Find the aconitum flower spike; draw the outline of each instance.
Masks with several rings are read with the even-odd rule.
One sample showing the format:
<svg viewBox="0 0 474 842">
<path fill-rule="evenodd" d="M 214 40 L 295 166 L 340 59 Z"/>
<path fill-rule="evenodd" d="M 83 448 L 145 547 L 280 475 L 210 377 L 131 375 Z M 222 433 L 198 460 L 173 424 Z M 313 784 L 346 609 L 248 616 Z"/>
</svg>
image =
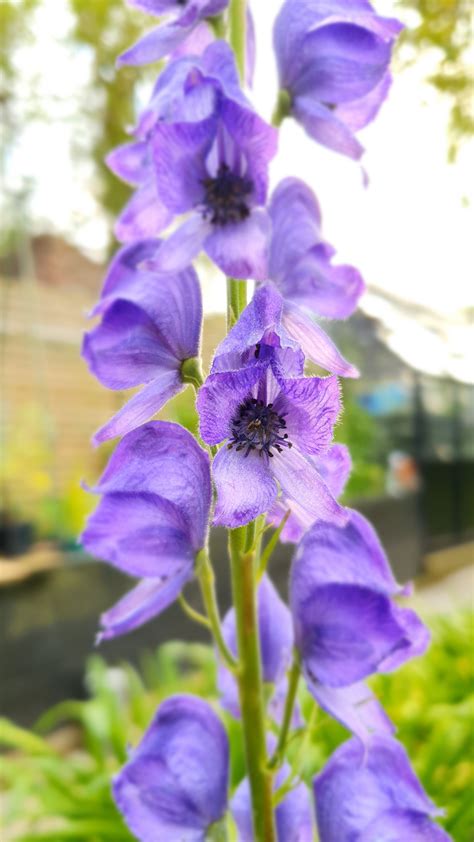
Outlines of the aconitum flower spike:
<svg viewBox="0 0 474 842">
<path fill-rule="evenodd" d="M 272 284 L 263 284 L 257 288 L 252 299 L 228 334 L 216 349 L 212 368 L 212 372 L 238 369 L 244 365 L 260 363 L 274 355 L 281 361 L 282 371 L 289 364 L 296 368 L 285 373 L 299 374 L 297 363 L 301 349 L 304 356 L 322 368 L 332 373 L 348 377 L 358 377 L 358 371 L 342 356 L 333 342 L 316 322 L 307 317 L 303 311 L 292 307 Z"/>
<path fill-rule="evenodd" d="M 322 477 L 334 498 L 338 499 L 343 491 L 351 470 L 352 462 L 348 448 L 341 444 L 333 444 L 325 453 L 318 457 L 311 457 L 318 472 Z M 278 527 L 283 518 L 290 512 L 280 534 L 281 542 L 299 543 L 306 530 L 314 522 L 309 520 L 303 511 L 291 510 L 291 506 L 282 495 L 275 503 L 267 516 L 268 521 Z"/>
<path fill-rule="evenodd" d="M 296 178 L 286 178 L 278 184 L 272 195 L 269 207 L 272 224 L 272 236 L 270 250 L 270 278 L 286 301 L 287 321 L 291 321 L 292 313 L 310 312 L 314 315 L 334 319 L 345 319 L 353 313 L 365 288 L 364 282 L 358 270 L 351 265 L 331 265 L 335 250 L 323 239 L 321 231 L 322 223 L 319 204 L 313 191 L 302 181 Z"/>
<path fill-rule="evenodd" d="M 390 83 L 389 67 L 393 42 L 403 27 L 397 20 L 377 16 L 368 0 L 286 0 L 275 21 L 274 40 L 281 89 L 280 102 L 284 113 L 289 113 L 300 122 L 309 135 L 323 145 L 358 160 L 364 151 L 355 134 L 375 117 L 387 94 Z"/>
<path fill-rule="evenodd" d="M 197 401 L 202 439 L 207 443 L 214 445 L 225 442 L 213 461 L 213 474 L 217 495 L 214 523 L 232 527 L 244 525 L 269 509 L 277 498 L 277 482 L 290 505 L 302 510 L 313 520 L 318 517 L 344 524 L 346 517 L 345 511 L 334 499 L 310 458 L 326 452 L 331 442 L 334 426 L 340 410 L 339 386 L 336 378 L 283 378 L 273 360 L 270 365 L 254 365 L 241 370 L 211 374 L 199 391 Z"/>
<path fill-rule="evenodd" d="M 374 673 L 391 671 L 412 657 L 424 653 L 429 641 L 429 632 L 413 611 L 396 605 L 391 597 L 404 591 L 395 581 L 377 536 L 370 524 L 357 512 L 351 511 L 345 526 L 338 527 L 331 523 L 316 522 L 305 535 L 295 554 L 290 575 L 290 599 L 295 631 L 295 643 L 301 654 L 304 675 L 309 689 L 320 705 L 363 740 L 367 740 L 371 731 L 390 731 L 391 727 L 373 696 L 365 687 L 363 680 Z"/>
<path fill-rule="evenodd" d="M 278 721 L 281 717 L 280 703 L 282 694 L 278 692 L 280 685 L 286 685 L 285 675 L 290 665 L 293 645 L 293 631 L 291 613 L 280 597 L 268 576 L 264 575 L 259 584 L 257 594 L 257 617 L 260 645 L 263 682 L 268 685 L 275 685 L 275 701 L 270 700 L 269 709 Z M 240 717 L 240 711 L 237 685 L 234 677 L 221 661 L 218 670 L 218 685 L 221 695 L 221 705 L 236 717 Z M 232 607 L 227 613 L 222 624 L 223 635 L 227 645 L 233 654 L 237 656 L 237 644 L 235 611 Z"/>
<path fill-rule="evenodd" d="M 129 760 L 113 780 L 113 797 L 130 831 L 142 842 L 204 842 L 215 825 L 223 820 L 226 808 L 229 773 L 229 749 L 227 735 L 221 722 L 208 703 L 202 699 L 188 695 L 176 695 L 168 698 L 161 705 L 139 744 L 132 752 Z"/>
<path fill-rule="evenodd" d="M 275 819 L 277 835 L 277 842 L 312 842 L 314 838 L 314 828 L 313 809 L 309 791 L 305 783 L 299 782 L 284 797 L 277 806 L 275 812 Z M 238 834 L 238 842 L 254 842 L 252 823 L 250 791 L 248 779 L 246 777 L 238 786 L 231 801 L 231 811 L 237 826 Z M 274 782 L 274 791 L 283 785 L 291 773 L 290 765 L 285 762 L 276 774 Z M 274 747 L 274 741 L 269 739 L 269 745 Z"/>
<path fill-rule="evenodd" d="M 109 639 L 133 630 L 157 615 L 175 600 L 186 582 L 192 578 L 196 556 L 205 545 L 211 499 L 209 458 L 188 431 L 174 423 L 156 421 L 149 423 L 126 435 L 117 446 L 101 478 L 92 490 L 103 495 L 98 507 L 90 517 L 82 536 L 83 545 L 91 554 L 103 559 L 124 572 L 141 580 L 138 585 L 101 617 L 102 631 L 98 639 Z"/>
<path fill-rule="evenodd" d="M 148 240 L 141 249 L 139 243 L 124 250 L 112 269 L 116 279 L 115 288 L 106 280 L 103 297 L 95 311 L 102 314 L 101 322 L 84 336 L 82 353 L 91 371 L 101 383 L 111 389 L 120 390 L 144 385 L 143 389 L 132 397 L 116 415 L 96 432 L 94 439 L 96 444 L 131 431 L 154 415 L 170 399 L 185 387 L 184 363 L 198 355 L 202 315 L 202 307 L 199 281 L 193 267 L 188 267 L 178 273 L 165 273 L 142 272 L 134 263 L 147 249 Z"/>
<path fill-rule="evenodd" d="M 442 813 L 426 795 L 411 766 L 405 749 L 392 737 L 373 736 L 368 746 L 364 747 L 358 740 L 352 739 L 342 744 L 331 757 L 323 770 L 314 780 L 314 790 L 319 838 L 321 842 L 417 842 L 449 842 L 450 838 L 442 828 L 432 822 L 432 818 Z"/>
<path fill-rule="evenodd" d="M 178 49 L 206 19 L 220 14 L 228 4 L 228 0 L 188 0 L 184 2 L 177 0 L 128 0 L 129 4 L 143 11 L 156 17 L 171 15 L 171 20 L 154 28 L 144 36 L 135 44 L 119 57 L 118 65 L 139 65 L 158 61 Z"/>
</svg>

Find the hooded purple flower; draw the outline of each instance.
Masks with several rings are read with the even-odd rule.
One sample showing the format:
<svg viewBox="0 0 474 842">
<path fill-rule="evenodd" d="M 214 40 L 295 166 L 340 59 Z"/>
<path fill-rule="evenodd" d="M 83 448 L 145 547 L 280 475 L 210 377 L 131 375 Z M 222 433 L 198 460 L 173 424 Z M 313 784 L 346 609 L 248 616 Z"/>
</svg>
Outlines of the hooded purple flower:
<svg viewBox="0 0 474 842">
<path fill-rule="evenodd" d="M 101 617 L 102 631 L 99 639 L 109 639 L 133 630 L 157 615 L 176 599 L 185 583 L 192 577 L 196 555 L 203 548 L 206 539 L 211 498 L 209 459 L 188 431 L 176 424 L 156 421 L 149 423 L 126 435 L 117 446 L 99 482 L 92 490 L 104 496 L 89 519 L 82 536 L 83 544 L 87 551 L 130 575 L 141 579 L 138 585 Z"/>
<path fill-rule="evenodd" d="M 119 57 L 118 65 L 136 65 L 145 64 L 157 61 L 181 47 L 206 18 L 210 18 L 219 14 L 228 6 L 228 0 L 128 0 L 129 5 L 133 6 L 147 13 L 157 17 L 165 15 L 171 15 L 171 21 L 158 26 L 141 38 L 138 42 Z M 196 46 L 192 41 L 192 47 Z"/>
<path fill-rule="evenodd" d="M 212 827 L 223 819 L 226 810 L 229 772 L 229 747 L 226 733 L 220 721 L 208 703 L 199 698 L 188 695 L 174 695 L 162 703 L 140 743 L 133 751 L 127 763 L 115 778 L 113 784 L 114 799 L 129 829 L 140 842 L 205 842 Z"/>
<path fill-rule="evenodd" d="M 198 278 L 193 268 L 189 267 L 178 273 L 162 274 L 140 271 L 137 266 L 144 254 L 148 253 L 149 241 L 145 241 L 123 250 L 115 260 L 105 284 L 103 296 L 95 311 L 102 314 L 101 322 L 84 337 L 82 353 L 91 371 L 102 384 L 112 389 L 121 390 L 145 384 L 143 389 L 131 398 L 119 412 L 95 434 L 94 441 L 98 443 L 129 432 L 151 417 L 171 398 L 184 388 L 181 367 L 185 360 L 196 357 L 198 353 L 202 315 L 201 293 Z"/>
<path fill-rule="evenodd" d="M 397 606 L 390 597 L 404 592 L 394 579 L 384 552 L 372 527 L 359 513 L 352 511 L 345 526 L 338 527 L 330 523 L 316 522 L 305 535 L 295 554 L 290 575 L 290 598 L 295 630 L 295 643 L 300 652 L 305 676 L 309 689 L 320 705 L 362 739 L 367 739 L 368 731 L 390 731 L 389 724 L 372 695 L 365 687 L 363 680 L 374 673 L 392 671 L 413 656 L 423 654 L 429 642 L 428 631 L 413 611 Z"/>
<path fill-rule="evenodd" d="M 352 314 L 365 288 L 365 284 L 358 270 L 349 265 L 333 266 L 331 262 L 336 250 L 322 239 L 320 208 L 315 194 L 304 182 L 296 178 L 287 178 L 280 182 L 272 195 L 269 209 L 272 222 L 272 236 L 270 254 L 270 277 L 286 301 L 287 320 L 294 313 L 309 311 L 314 315 L 333 319 L 344 319 Z"/>
<path fill-rule="evenodd" d="M 269 703 L 269 710 L 276 720 L 280 721 L 282 712 L 281 708 L 286 684 L 286 672 L 290 665 L 293 645 L 293 632 L 291 615 L 288 608 L 280 597 L 268 576 L 264 574 L 259 585 L 257 599 L 258 624 L 263 678 L 264 683 L 275 686 L 275 692 Z M 219 661 L 218 676 L 218 685 L 221 695 L 221 705 L 236 717 L 240 718 L 240 711 L 237 685 L 234 677 L 224 665 Z M 237 656 L 237 645 L 235 615 L 233 607 L 225 616 L 222 627 L 224 639 L 233 654 Z"/>
<path fill-rule="evenodd" d="M 314 836 L 314 829 L 313 810 L 308 789 L 305 783 L 301 782 L 288 792 L 276 808 L 275 814 L 277 837 L 277 842 L 313 842 Z M 238 842 L 254 842 L 254 837 L 252 825 L 250 790 L 248 780 L 246 777 L 238 787 L 231 801 L 231 810 L 238 829 Z M 284 763 L 275 777 L 274 786 L 275 790 L 284 784 L 291 772 L 289 764 Z M 268 742 L 271 750 L 275 746 L 274 740 L 269 738 Z"/>
<path fill-rule="evenodd" d="M 239 369 L 243 365 L 253 364 L 270 359 L 276 353 L 284 370 L 291 360 L 296 373 L 302 373 L 303 369 L 297 370 L 301 350 L 303 355 L 322 368 L 341 376 L 358 377 L 358 370 L 344 359 L 333 342 L 321 328 L 301 311 L 291 306 L 271 284 L 265 284 L 256 289 L 253 297 L 234 326 L 216 350 L 211 372 Z"/>
<path fill-rule="evenodd" d="M 359 741 L 352 739 L 340 746 L 329 760 L 324 769 L 314 780 L 314 788 L 318 829 L 320 842 L 403 842 L 449 842 L 450 836 L 441 828 L 432 822 L 431 818 L 442 813 L 427 796 L 410 765 L 407 755 L 401 744 L 391 737 L 373 736 L 368 747 L 363 747 Z"/>
<path fill-rule="evenodd" d="M 157 234 L 168 226 L 175 215 L 161 200 L 153 166 L 152 141 L 154 129 L 159 122 L 195 122 L 211 116 L 215 111 L 219 100 L 223 95 L 239 102 L 245 107 L 251 107 L 241 90 L 233 53 L 225 42 L 217 41 L 208 46 L 201 56 L 184 56 L 172 62 L 159 75 L 148 104 L 140 115 L 137 125 L 133 132 L 135 139 L 131 142 L 117 147 L 106 158 L 108 166 L 119 178 L 137 188 L 118 218 L 115 228 L 117 238 L 125 242 Z"/>
<path fill-rule="evenodd" d="M 270 509 L 277 497 L 279 484 L 282 493 L 291 505 L 306 512 L 308 516 L 343 523 L 346 517 L 344 510 L 337 504 L 309 457 L 325 453 L 330 444 L 334 425 L 340 410 L 339 388 L 336 378 L 284 378 L 273 360 L 270 365 L 254 365 L 241 370 L 211 374 L 199 391 L 197 400 L 202 438 L 209 444 L 227 443 L 218 451 L 213 464 L 213 477 L 218 492 L 214 522 L 231 528 L 243 525 Z"/>
<path fill-rule="evenodd" d="M 396 20 L 377 16 L 368 0 L 286 0 L 275 21 L 274 40 L 281 89 L 286 93 L 288 111 L 299 121 L 310 136 L 325 146 L 355 159 L 361 158 L 363 148 L 355 136 L 355 132 L 367 125 L 376 115 L 387 94 L 390 83 L 389 66 L 393 42 L 403 26 Z"/>
<path fill-rule="evenodd" d="M 333 444 L 327 452 L 319 457 L 313 457 L 312 461 L 325 482 L 335 500 L 342 494 L 352 466 L 349 450 L 344 444 Z M 281 542 L 289 542 L 297 544 L 301 539 L 307 528 L 313 524 L 305 516 L 304 512 L 291 511 L 280 535 Z M 284 498 L 279 498 L 268 514 L 268 520 L 277 527 L 291 506 Z"/>
</svg>

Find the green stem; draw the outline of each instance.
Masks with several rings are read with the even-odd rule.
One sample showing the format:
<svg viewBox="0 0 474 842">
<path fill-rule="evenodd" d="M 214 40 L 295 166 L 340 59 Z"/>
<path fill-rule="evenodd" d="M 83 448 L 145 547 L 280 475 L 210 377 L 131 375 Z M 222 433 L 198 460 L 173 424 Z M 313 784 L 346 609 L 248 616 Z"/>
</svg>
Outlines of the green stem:
<svg viewBox="0 0 474 842">
<path fill-rule="evenodd" d="M 288 735 L 290 729 L 300 676 L 300 664 L 298 655 L 295 651 L 292 665 L 289 676 L 289 680 L 283 720 L 276 748 L 269 764 L 269 768 L 274 769 L 278 767 L 281 763 L 283 756 Z"/>
<path fill-rule="evenodd" d="M 207 617 L 197 611 L 190 605 L 182 594 L 179 594 L 178 600 L 184 612 L 189 617 L 194 621 L 210 629 L 210 623 Z"/>
<path fill-rule="evenodd" d="M 230 44 L 234 52 L 242 83 L 245 82 L 246 35 L 246 0 L 231 0 L 229 8 Z"/>
<path fill-rule="evenodd" d="M 276 127 L 280 126 L 284 119 L 290 115 L 292 104 L 291 97 L 288 91 L 284 89 L 280 89 L 272 117 L 272 125 Z"/>
<path fill-rule="evenodd" d="M 251 792 L 254 835 L 256 842 L 276 842 L 272 798 L 273 775 L 267 765 L 267 758 L 265 732 L 265 716 L 263 700 L 263 690 L 258 627 L 254 567 L 255 558 L 253 552 L 245 552 L 247 533 L 246 527 L 229 531 L 229 546 L 231 565 L 233 598 L 236 620 L 239 663 L 238 682 L 247 770 Z"/>
<path fill-rule="evenodd" d="M 287 521 L 290 514 L 290 509 L 285 514 L 282 520 L 265 547 L 261 555 L 259 569 L 259 578 L 264 574 L 271 556 L 279 540 L 282 531 Z"/>
<path fill-rule="evenodd" d="M 238 319 L 241 313 L 245 309 L 247 302 L 247 281 L 235 280 L 231 278 L 227 278 L 227 329 L 230 330 Z"/>
<path fill-rule="evenodd" d="M 227 645 L 223 637 L 219 612 L 215 590 L 215 579 L 214 572 L 206 551 L 204 549 L 198 554 L 196 566 L 196 572 L 200 585 L 203 601 L 205 606 L 210 627 L 212 631 L 217 648 L 228 669 L 235 673 L 238 665 L 236 660 Z"/>
</svg>

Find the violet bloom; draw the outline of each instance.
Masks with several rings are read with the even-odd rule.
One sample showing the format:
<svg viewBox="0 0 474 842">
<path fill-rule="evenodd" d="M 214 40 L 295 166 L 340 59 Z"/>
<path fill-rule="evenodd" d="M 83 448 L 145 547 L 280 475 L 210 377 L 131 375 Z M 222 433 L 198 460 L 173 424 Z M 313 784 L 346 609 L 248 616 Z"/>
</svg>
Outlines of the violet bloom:
<svg viewBox="0 0 474 842">
<path fill-rule="evenodd" d="M 132 397 L 118 413 L 94 435 L 95 444 L 131 431 L 154 415 L 168 400 L 184 388 L 182 369 L 184 362 L 198 355 L 202 315 L 202 307 L 199 281 L 193 268 L 189 267 L 178 273 L 156 273 L 140 271 L 137 264 L 148 251 L 149 241 L 144 241 L 122 251 L 114 263 L 105 284 L 103 296 L 95 311 L 102 314 L 101 322 L 84 337 L 82 353 L 91 371 L 104 386 L 117 390 L 127 389 L 144 384 L 144 388 Z"/>
<path fill-rule="evenodd" d="M 330 445 L 334 426 L 340 410 L 339 386 L 335 377 L 321 378 L 283 378 L 274 361 L 269 365 L 254 365 L 241 370 L 211 374 L 199 391 L 197 401 L 202 439 L 212 446 L 226 442 L 214 458 L 213 473 L 217 494 L 214 523 L 234 528 L 245 524 L 270 509 L 277 497 L 279 484 L 282 493 L 293 507 L 304 510 L 313 520 L 318 517 L 344 524 L 346 517 L 344 510 L 338 505 L 309 457 L 324 453 Z"/>
<path fill-rule="evenodd" d="M 339 498 L 343 491 L 352 466 L 352 462 L 348 448 L 341 444 L 333 444 L 327 452 L 319 457 L 312 458 L 316 468 L 335 499 Z M 309 521 L 304 512 L 291 510 L 291 505 L 282 497 L 277 500 L 268 514 L 267 518 L 274 526 L 278 527 L 286 514 L 290 512 L 280 534 L 280 539 L 283 543 L 288 542 L 297 544 L 302 538 L 306 530 L 312 525 L 313 521 Z"/>
<path fill-rule="evenodd" d="M 386 96 L 390 83 L 389 65 L 393 43 L 403 26 L 396 20 L 377 16 L 367 0 L 325 0 L 319 3 L 312 0 L 286 0 L 275 21 L 274 38 L 281 92 L 280 98 L 283 109 L 299 121 L 310 136 L 325 146 L 355 159 L 361 158 L 363 148 L 354 134 L 373 120 Z"/>
<path fill-rule="evenodd" d="M 431 821 L 432 817 L 442 814 L 425 793 L 411 766 L 405 750 L 394 738 L 373 736 L 368 747 L 363 747 L 359 741 L 352 739 L 341 745 L 331 757 L 323 770 L 314 780 L 314 788 L 318 829 L 320 842 L 436 842 L 449 842 L 450 838 L 443 829 Z"/>
<path fill-rule="evenodd" d="M 113 781 L 113 797 L 129 829 L 140 842 L 205 842 L 215 826 L 225 818 L 229 772 L 229 749 L 227 736 L 222 724 L 208 703 L 197 697 L 186 695 L 176 695 L 168 698 L 161 705 L 138 746 L 133 750 L 128 761 Z"/>
<path fill-rule="evenodd" d="M 277 836 L 277 842 L 313 842 L 314 836 L 314 830 L 313 811 L 309 792 L 307 786 L 301 782 L 288 792 L 276 808 L 275 817 Z M 231 801 L 231 811 L 237 826 L 238 834 L 238 842 L 254 842 L 254 837 L 252 825 L 251 803 L 249 783 L 246 777 L 238 787 Z M 291 772 L 289 764 L 284 763 L 275 777 L 274 786 L 275 790 L 284 784 Z M 270 747 L 274 741 L 269 741 Z"/>
<path fill-rule="evenodd" d="M 334 319 L 345 319 L 353 313 L 365 288 L 364 282 L 357 269 L 349 265 L 331 265 L 336 250 L 322 238 L 321 228 L 322 224 L 320 207 L 315 194 L 304 182 L 296 178 L 286 178 L 278 184 L 272 195 L 269 208 L 272 225 L 272 235 L 270 251 L 270 277 L 285 300 L 287 314 L 306 312 L 319 316 Z"/>
<path fill-rule="evenodd" d="M 316 522 L 305 535 L 295 554 L 290 575 L 290 598 L 295 630 L 295 643 L 301 654 L 303 670 L 309 690 L 321 706 L 364 741 L 371 731 L 391 731 L 391 726 L 374 698 L 362 681 L 374 673 L 392 671 L 413 656 L 423 654 L 429 642 L 428 631 L 414 612 L 393 602 L 392 597 L 404 592 L 394 579 L 384 552 L 372 527 L 359 513 L 352 511 L 345 526 L 338 527 L 330 523 Z"/>
<path fill-rule="evenodd" d="M 257 288 L 252 299 L 228 334 L 217 348 L 212 367 L 212 372 L 238 369 L 245 365 L 260 363 L 274 355 L 281 359 L 285 355 L 286 361 L 285 366 L 292 358 L 296 366 L 302 350 L 304 356 L 320 367 L 332 373 L 348 377 L 358 377 L 358 371 L 342 356 L 333 342 L 320 327 L 300 310 L 292 307 L 272 284 L 264 284 Z M 302 373 L 302 369 L 295 368 L 295 373 Z"/>
<path fill-rule="evenodd" d="M 128 4 L 156 17 L 171 15 L 171 20 L 156 27 L 144 36 L 134 45 L 119 57 L 118 65 L 139 65 L 157 61 L 181 47 L 185 41 L 189 39 L 206 18 L 210 18 L 219 14 L 228 6 L 228 0 L 128 0 Z M 190 46 L 195 47 L 194 40 Z"/>
<path fill-rule="evenodd" d="M 218 105 L 218 101 L 224 96 L 239 102 L 245 107 L 252 108 L 241 90 L 233 52 L 225 42 L 217 41 L 208 46 L 201 55 L 184 56 L 172 62 L 159 74 L 149 102 L 140 115 L 138 123 L 133 132 L 134 140 L 118 147 L 108 154 L 106 161 L 109 167 L 117 176 L 127 183 L 134 186 L 136 190 L 118 218 L 115 228 L 115 233 L 118 239 L 125 242 L 157 234 L 166 228 L 173 219 L 174 214 L 162 201 L 155 176 L 151 141 L 156 125 L 161 122 L 196 122 L 213 115 Z"/>
<path fill-rule="evenodd" d="M 174 423 L 156 421 L 149 423 L 126 435 L 117 446 L 102 476 L 93 491 L 104 496 L 89 519 L 82 536 L 83 545 L 87 551 L 142 581 L 101 617 L 102 630 L 99 639 L 109 639 L 133 630 L 159 614 L 177 598 L 185 583 L 192 578 L 196 555 L 205 546 L 211 498 L 209 458 L 188 431 Z"/>
<path fill-rule="evenodd" d="M 273 695 L 269 703 L 269 711 L 278 722 L 281 718 L 281 705 L 283 693 L 279 689 L 286 686 L 286 674 L 291 662 L 293 642 L 293 631 L 290 611 L 280 597 L 268 576 L 264 574 L 259 585 L 257 595 L 257 615 L 261 656 L 263 682 L 268 685 L 275 685 Z M 237 685 L 234 677 L 223 663 L 219 662 L 218 675 L 218 687 L 221 694 L 221 705 L 237 718 L 240 718 L 240 711 Z M 228 647 L 235 656 L 237 655 L 237 638 L 235 618 L 235 611 L 232 607 L 227 613 L 222 624 L 223 635 Z"/>
</svg>

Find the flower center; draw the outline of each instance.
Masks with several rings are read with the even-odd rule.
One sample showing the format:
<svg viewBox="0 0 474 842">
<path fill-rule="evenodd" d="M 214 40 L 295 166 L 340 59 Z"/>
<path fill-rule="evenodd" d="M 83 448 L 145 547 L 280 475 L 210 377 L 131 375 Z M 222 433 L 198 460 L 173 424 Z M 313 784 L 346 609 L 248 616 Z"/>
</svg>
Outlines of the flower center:
<svg viewBox="0 0 474 842">
<path fill-rule="evenodd" d="M 217 176 L 204 179 L 202 183 L 205 189 L 204 208 L 204 219 L 209 217 L 212 224 L 223 225 L 242 221 L 248 217 L 250 213 L 247 200 L 253 189 L 253 184 L 251 180 L 242 176 L 234 174 L 226 163 L 219 165 Z"/>
<path fill-rule="evenodd" d="M 286 422 L 283 416 L 279 415 L 273 408 L 273 404 L 265 405 L 262 401 L 249 397 L 239 408 L 231 423 L 232 431 L 232 437 L 227 446 L 229 450 L 235 446 L 237 451 L 245 449 L 247 457 L 252 450 L 256 450 L 261 457 L 264 453 L 273 458 L 272 447 L 281 453 L 284 447 L 291 448 L 292 444 L 288 440 L 288 433 L 282 432 L 286 426 Z"/>
</svg>

